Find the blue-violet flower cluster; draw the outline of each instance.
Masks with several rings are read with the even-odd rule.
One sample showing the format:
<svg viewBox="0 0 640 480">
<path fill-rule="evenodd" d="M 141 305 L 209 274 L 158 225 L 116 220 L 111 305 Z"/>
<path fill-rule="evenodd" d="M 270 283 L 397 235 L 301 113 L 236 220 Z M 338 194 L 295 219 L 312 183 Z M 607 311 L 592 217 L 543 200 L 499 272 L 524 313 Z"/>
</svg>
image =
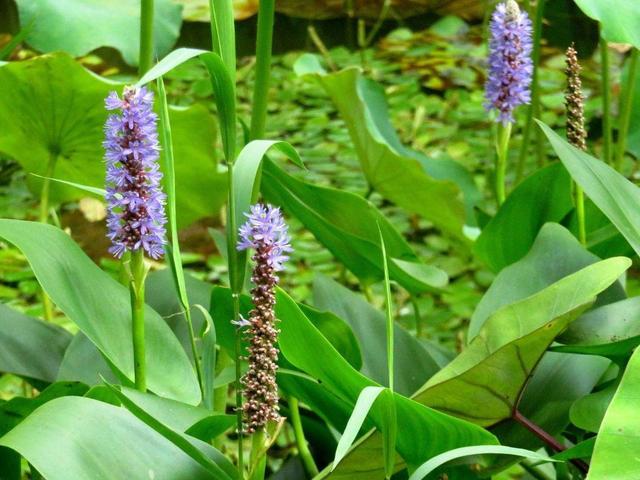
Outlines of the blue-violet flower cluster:
<svg viewBox="0 0 640 480">
<path fill-rule="evenodd" d="M 279 420 L 278 405 L 279 400 L 276 379 L 278 352 L 276 345 L 279 331 L 276 327 L 275 306 L 275 287 L 278 281 L 277 272 L 282 270 L 284 262 L 288 259 L 287 253 L 291 251 L 290 240 L 280 209 L 267 205 L 257 204 L 252 207 L 247 221 L 239 230 L 240 235 L 239 250 L 254 248 L 252 280 L 254 287 L 251 292 L 254 309 L 250 312 L 249 319 L 245 322 L 249 327 L 247 331 L 249 342 L 249 367 L 242 379 L 245 399 L 243 406 L 244 420 L 244 428 L 248 434 L 264 428 L 269 420 Z"/>
<path fill-rule="evenodd" d="M 515 0 L 509 0 L 497 6 L 493 14 L 490 27 L 491 34 L 488 77 L 485 88 L 486 108 L 490 110 L 494 109 L 498 111 L 498 120 L 505 124 L 513 122 L 513 109 L 519 105 L 529 103 L 531 98 L 530 89 L 533 71 L 533 65 L 531 57 L 532 47 L 532 25 L 527 13 L 520 10 Z"/>
<path fill-rule="evenodd" d="M 164 206 L 166 198 L 160 187 L 161 174 L 158 163 L 159 147 L 157 132 L 157 115 L 152 111 L 153 103 L 153 93 L 144 88 L 126 87 L 121 98 L 113 91 L 105 100 L 106 109 L 110 111 L 119 110 L 119 113 L 110 114 L 105 125 L 105 140 L 103 144 L 106 151 L 105 157 L 107 165 L 106 182 L 108 211 L 107 220 L 108 236 L 112 243 L 109 251 L 119 258 L 127 251 L 136 251 L 142 248 L 152 258 L 159 258 L 163 253 L 166 217 Z"/>
</svg>

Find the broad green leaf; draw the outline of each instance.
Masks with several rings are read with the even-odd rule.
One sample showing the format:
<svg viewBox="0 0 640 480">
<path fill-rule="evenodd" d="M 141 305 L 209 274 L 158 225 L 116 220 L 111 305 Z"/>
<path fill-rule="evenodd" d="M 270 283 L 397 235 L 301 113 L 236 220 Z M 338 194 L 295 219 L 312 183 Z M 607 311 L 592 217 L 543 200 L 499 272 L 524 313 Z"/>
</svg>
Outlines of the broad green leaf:
<svg viewBox="0 0 640 480">
<path fill-rule="evenodd" d="M 640 297 L 634 297 L 599 307 L 588 312 L 571 325 L 558 341 L 566 345 L 556 347 L 555 350 L 605 356 L 612 358 L 626 356 L 636 347 L 640 344 Z"/>
<path fill-rule="evenodd" d="M 307 55 L 303 55 L 296 70 L 301 74 L 314 76 L 328 93 L 345 121 L 365 175 L 370 185 L 384 197 L 410 212 L 418 214 L 432 221 L 437 227 L 463 241 L 468 241 L 462 232 L 466 217 L 472 219 L 472 210 L 479 197 L 476 187 L 470 175 L 460 164 L 447 160 L 432 160 L 403 146 L 390 123 L 384 93 L 376 83 L 363 77 L 359 69 L 350 68 L 337 73 L 327 74 L 321 70 L 315 70 Z"/>
<path fill-rule="evenodd" d="M 387 367 L 385 351 L 386 334 L 384 314 L 368 303 L 361 296 L 323 275 L 316 275 L 313 285 L 313 293 L 314 303 L 317 308 L 330 311 L 349 323 L 361 346 L 363 357 L 363 366 L 360 373 L 383 385 L 387 380 Z M 394 382 L 396 391 L 407 396 L 412 394 L 440 369 L 438 363 L 419 341 L 396 322 L 394 328 L 395 353 L 394 364 Z"/>
<path fill-rule="evenodd" d="M 636 413 L 640 391 L 640 349 L 636 349 L 626 368 L 620 384 L 605 415 L 596 440 L 588 477 L 589 480 L 635 480 L 640 474 L 640 458 L 637 454 L 640 444 L 640 425 L 639 418 Z"/>
<path fill-rule="evenodd" d="M 483 229 L 474 246 L 475 253 L 495 272 L 521 259 L 530 249 L 541 227 L 548 222 L 559 222 L 573 209 L 570 178 L 562 164 L 556 163 L 539 170 L 525 180 L 510 194 L 495 216 Z"/>
<path fill-rule="evenodd" d="M 570 412 L 571 422 L 578 427 L 589 432 L 598 433 L 601 424 L 608 407 L 618 387 L 618 383 L 614 382 L 602 389 L 578 399 L 572 406 Z"/>
<path fill-rule="evenodd" d="M 506 455 L 526 458 L 541 462 L 551 462 L 555 460 L 535 452 L 523 449 L 497 445 L 480 446 L 464 447 L 445 452 L 430 459 L 413 472 L 408 480 L 422 480 L 439 467 L 450 461 L 464 457 L 488 454 L 493 454 Z"/>
<path fill-rule="evenodd" d="M 19 452 L 48 480 L 63 480 L 87 478 L 98 480 L 110 480 L 117 478 L 168 480 L 210 480 L 214 477 L 203 467 L 172 443 L 125 409 L 87 398 L 77 397 L 66 397 L 51 401 L 36 410 L 13 430 L 0 439 L 0 445 L 9 447 Z M 212 447 L 194 439 L 194 444 L 213 461 L 217 452 Z"/>
<path fill-rule="evenodd" d="M 528 381 L 518 405 L 518 411 L 552 435 L 562 434 L 570 423 L 570 409 L 573 403 L 591 392 L 611 363 L 602 357 L 552 352 L 547 352 L 534 371 L 532 378 Z M 545 446 L 542 441 L 515 421 L 507 420 L 490 429 L 500 440 L 502 444 L 531 449 L 536 449 Z M 491 468 L 498 467 L 507 459 L 497 459 Z"/>
<path fill-rule="evenodd" d="M 348 450 L 356 439 L 363 424 L 379 395 L 384 391 L 384 387 L 368 386 L 361 391 L 354 406 L 352 413 L 339 441 L 332 464 L 332 470 L 335 469 L 346 454 Z"/>
<path fill-rule="evenodd" d="M 103 383 L 102 378 L 114 382 L 123 380 L 122 375 L 116 376 L 105 359 L 98 349 L 87 336 L 80 331 L 73 338 L 65 353 L 59 368 L 56 381 L 75 381 L 84 383 L 91 386 Z M 133 386 L 133 382 L 128 381 L 128 384 Z"/>
<path fill-rule="evenodd" d="M 636 2 L 625 0 L 575 0 L 576 3 L 586 15 L 598 21 L 602 24 L 602 35 L 608 42 L 623 43 L 629 43 L 633 45 L 637 48 L 640 48 L 640 33 L 637 26 L 640 22 L 640 11 Z"/>
<path fill-rule="evenodd" d="M 66 349 L 70 344 L 72 337 L 70 333 L 58 326 L 29 317 L 14 310 L 0 303 L 0 372 L 5 372 L 52 383 L 55 379 Z"/>
<path fill-rule="evenodd" d="M 165 269 L 152 272 L 147 275 L 145 286 L 145 297 L 146 303 L 162 316 L 178 338 L 185 351 L 191 356 L 191 349 L 188 329 L 183 307 L 175 290 L 175 286 L 170 269 Z M 185 286 L 188 297 L 192 305 L 198 304 L 208 309 L 213 285 L 195 278 L 187 273 L 185 277 Z M 195 332 L 203 331 L 207 320 L 199 309 L 192 306 L 192 320 Z"/>
<path fill-rule="evenodd" d="M 140 0 L 110 0 L 106 2 L 98 0 L 17 0 L 21 24 L 35 23 L 33 27 L 26 37 L 26 42 L 35 49 L 42 52 L 65 51 L 77 57 L 84 55 L 100 47 L 112 47 L 120 51 L 125 61 L 131 65 L 137 65 L 139 50 Z M 182 22 L 180 7 L 169 0 L 155 0 L 154 11 L 154 58 L 161 57 L 169 51 L 178 38 Z"/>
<path fill-rule="evenodd" d="M 38 223 L 13 220 L 0 220 L 0 236 L 20 249 L 26 256 L 40 284 L 52 300 L 92 341 L 120 372 L 129 378 L 133 379 L 133 356 L 131 344 L 131 318 L 129 290 L 101 270 L 89 259 L 67 234 L 52 226 Z M 196 377 L 187 356 L 169 327 L 155 311 L 148 307 L 145 311 L 147 376 L 150 390 L 163 396 L 194 404 L 200 402 L 200 394 Z"/>
<path fill-rule="evenodd" d="M 187 48 L 181 48 L 173 51 L 151 69 L 139 80 L 138 86 L 155 80 L 190 59 L 196 57 L 200 59 L 209 73 L 209 77 L 215 96 L 218 117 L 220 122 L 223 147 L 227 161 L 231 163 L 235 159 L 236 141 L 236 126 L 235 95 L 233 81 L 233 74 L 228 72 L 222 60 L 218 54 L 203 50 Z"/>
<path fill-rule="evenodd" d="M 30 415 L 36 408 L 56 398 L 64 396 L 82 396 L 87 391 L 88 387 L 80 383 L 70 382 L 59 382 L 49 386 L 33 398 L 15 397 L 8 401 L 0 401 L 0 438 Z M 0 479 L 5 480 L 21 480 L 21 459 L 18 453 L 6 447 L 0 447 Z"/>
<path fill-rule="evenodd" d="M 550 223 L 543 226 L 528 254 L 517 262 L 503 269 L 497 276 L 491 286 L 478 305 L 472 316 L 468 333 L 469 341 L 474 338 L 488 317 L 501 307 L 528 297 L 566 276 L 575 272 L 582 268 L 599 260 L 596 256 L 585 250 L 571 233 L 558 224 Z M 599 296 L 597 306 L 625 298 L 625 293 L 620 284 L 616 283 Z"/>
<path fill-rule="evenodd" d="M 347 402 L 355 404 L 360 393 L 366 386 L 378 386 L 350 366 L 310 322 L 290 297 L 279 290 L 277 297 L 277 312 L 281 328 L 279 343 L 282 354 L 290 363 L 320 381 L 327 390 Z M 495 439 L 486 431 L 474 425 L 423 406 L 408 398 L 394 394 L 397 417 L 397 451 L 407 463 L 415 465 L 422 463 L 427 458 L 452 448 L 482 443 L 494 443 Z M 355 465 L 350 459 L 352 452 L 348 454 L 336 470 L 337 475 L 345 475 L 344 471 L 353 472 L 353 468 L 361 472 L 365 470 L 371 474 L 384 468 L 382 442 L 378 440 L 376 435 L 365 437 L 375 445 L 379 452 L 368 460 L 367 465 Z M 372 419 L 378 429 L 382 429 L 381 413 L 373 409 Z M 358 459 L 357 452 L 360 441 L 352 451 Z M 438 442 L 429 441 L 428 438 L 439 438 Z"/>
<path fill-rule="evenodd" d="M 299 219 L 314 236 L 365 284 L 375 283 L 384 277 L 382 261 L 379 253 L 380 249 L 377 225 L 380 225 L 390 261 L 390 277 L 412 293 L 425 292 L 425 282 L 434 282 L 426 289 L 435 289 L 443 287 L 445 272 L 435 274 L 436 268 L 432 267 L 429 277 L 425 277 L 424 271 L 413 275 L 412 268 L 420 269 L 420 261 L 409 245 L 385 217 L 368 201 L 359 196 L 346 191 L 315 185 L 301 181 L 288 174 L 268 159 L 264 164 L 261 188 L 263 194 L 269 202 L 282 206 L 284 210 Z M 409 262 L 417 264 L 410 268 L 402 262 Z"/>
<path fill-rule="evenodd" d="M 560 280 L 541 291 L 523 300 L 504 306 L 490 316 L 465 350 L 442 370 L 432 377 L 413 397 L 416 401 L 437 409 L 453 414 L 485 426 L 490 426 L 510 417 L 523 389 L 533 370 L 548 347 L 559 333 L 583 311 L 595 301 L 595 297 L 618 279 L 630 265 L 630 260 L 622 256 L 598 262 Z M 469 397 L 476 400 L 472 403 L 468 402 Z"/>
<path fill-rule="evenodd" d="M 58 382 L 50 385 L 36 396 L 32 398 L 19 397 L 15 397 L 5 402 L 0 403 L 0 438 L 30 415 L 35 409 L 57 398 L 68 396 L 82 396 L 87 392 L 88 387 L 82 383 L 70 382 Z"/>
<path fill-rule="evenodd" d="M 190 405 L 174 400 L 157 396 L 149 393 L 144 393 L 132 388 L 122 387 L 119 390 L 119 397 L 124 396 L 131 402 L 155 419 L 172 429 L 181 432 L 186 432 L 192 427 L 200 422 L 213 416 L 218 417 L 222 415 L 212 415 L 210 411 L 205 408 Z"/>
<path fill-rule="evenodd" d="M 546 135 L 555 151 L 573 178 L 583 189 L 586 194 L 611 221 L 634 249 L 636 253 L 640 253 L 640 189 L 612 168 L 569 144 L 544 124 L 539 122 L 540 126 Z"/>
<path fill-rule="evenodd" d="M 157 400 L 146 397 L 134 390 L 125 392 L 112 385 L 107 384 L 108 388 L 115 394 L 125 407 L 138 418 L 176 446 L 208 471 L 213 478 L 224 479 L 231 479 L 236 477 L 236 471 L 230 461 L 214 448 L 209 452 L 203 452 L 199 445 L 181 432 L 182 429 L 176 429 L 173 425 L 184 427 L 184 422 L 189 416 L 193 420 L 198 413 L 188 410 L 188 406 L 184 409 L 178 402 L 174 402 L 169 406 L 173 407 L 173 412 L 167 412 L 166 408 L 167 404 Z M 153 409 L 154 413 L 161 416 L 160 420 L 141 406 L 142 402 Z M 171 422 L 169 426 L 166 421 Z"/>
<path fill-rule="evenodd" d="M 82 67 L 66 54 L 56 53 L 20 62 L 13 62 L 0 69 L 0 110 L 13 113 L 0 117 L 0 151 L 20 163 L 27 172 L 68 182 L 95 187 L 104 185 L 105 173 L 104 167 L 103 128 L 107 115 L 103 101 L 110 91 L 120 91 L 124 85 L 101 79 Z M 202 217 L 216 214 L 226 195 L 224 176 L 217 173 L 217 165 L 211 154 L 215 138 L 215 124 L 213 118 L 202 105 L 188 108 L 170 108 L 170 115 L 175 146 L 178 224 L 185 226 Z M 51 186 L 51 200 L 53 204 L 81 198 L 87 194 L 74 187 L 55 181 Z M 31 175 L 27 182 L 33 191 L 39 193 L 43 180 Z M 53 160 L 54 168 L 49 171 L 48 166 Z"/>
</svg>

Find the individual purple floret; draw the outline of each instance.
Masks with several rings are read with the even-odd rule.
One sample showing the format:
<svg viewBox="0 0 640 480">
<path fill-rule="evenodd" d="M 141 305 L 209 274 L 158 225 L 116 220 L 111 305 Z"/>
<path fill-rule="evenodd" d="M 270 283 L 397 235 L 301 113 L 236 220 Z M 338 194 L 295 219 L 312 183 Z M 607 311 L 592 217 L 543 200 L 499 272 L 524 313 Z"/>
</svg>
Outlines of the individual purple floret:
<svg viewBox="0 0 640 480">
<path fill-rule="evenodd" d="M 108 212 L 107 219 L 108 237 L 112 242 L 109 252 L 119 258 L 127 251 L 135 251 L 143 248 L 149 256 L 155 259 L 162 256 L 165 242 L 165 229 L 166 217 L 164 207 L 166 197 L 160 186 L 161 175 L 158 164 L 159 148 L 156 125 L 157 117 L 153 110 L 153 93 L 144 88 L 125 87 L 121 100 L 116 92 L 111 92 L 104 102 L 107 110 L 120 110 L 119 114 L 110 114 L 105 125 L 105 140 L 103 144 L 106 151 L 105 157 L 107 165 L 106 183 Z"/>
<path fill-rule="evenodd" d="M 263 428 L 270 420 L 279 421 L 278 405 L 279 399 L 276 379 L 278 352 L 276 347 L 278 332 L 274 310 L 275 302 L 275 287 L 278 281 L 277 272 L 283 270 L 283 264 L 288 258 L 286 254 L 291 251 L 287 229 L 279 208 L 257 204 L 252 207 L 247 221 L 240 229 L 239 251 L 252 248 L 256 251 L 252 258 L 255 264 L 252 275 L 253 288 L 251 292 L 254 308 L 250 313 L 248 320 L 243 319 L 236 324 L 240 327 L 248 326 L 247 334 L 249 341 L 249 367 L 242 379 L 245 401 L 243 405 L 244 419 L 244 427 L 247 433 L 253 433 Z"/>
<path fill-rule="evenodd" d="M 531 57 L 532 47 L 532 27 L 531 22 L 526 12 L 521 12 L 515 0 L 508 0 L 504 3 L 498 4 L 493 14 L 490 27 L 491 34 L 488 77 L 485 88 L 486 108 L 490 110 L 494 109 L 498 111 L 498 120 L 505 124 L 513 122 L 513 109 L 519 105 L 530 103 L 530 87 L 533 71 L 533 65 Z"/>
</svg>

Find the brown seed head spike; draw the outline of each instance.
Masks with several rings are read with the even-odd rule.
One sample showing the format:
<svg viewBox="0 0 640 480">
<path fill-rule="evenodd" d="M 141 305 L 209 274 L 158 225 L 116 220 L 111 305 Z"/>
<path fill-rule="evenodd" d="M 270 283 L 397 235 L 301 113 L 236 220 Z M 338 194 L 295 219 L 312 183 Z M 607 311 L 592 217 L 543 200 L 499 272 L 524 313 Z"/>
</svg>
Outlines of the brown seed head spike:
<svg viewBox="0 0 640 480">
<path fill-rule="evenodd" d="M 587 135 L 584 124 L 584 96 L 582 92 L 582 84 L 580 78 L 581 69 L 574 46 L 572 45 L 566 50 L 566 61 L 567 67 L 565 72 L 567 76 L 567 88 L 565 94 L 565 101 L 567 120 L 567 137 L 569 142 L 576 147 L 582 150 L 587 151 L 586 141 Z"/>
<path fill-rule="evenodd" d="M 257 249 L 253 258 L 255 265 L 252 277 L 252 281 L 255 286 L 251 291 L 252 299 L 255 308 L 251 311 L 249 320 L 251 327 L 246 331 L 249 342 L 249 368 L 242 380 L 244 387 L 245 402 L 243 406 L 246 432 L 251 434 L 264 427 L 271 420 L 278 421 L 280 417 L 278 411 L 279 407 L 278 387 L 276 381 L 278 350 L 275 346 L 279 331 L 276 327 L 276 319 L 274 314 L 275 298 L 275 289 L 277 278 L 266 260 L 269 253 L 265 250 L 269 247 L 262 247 Z"/>
</svg>

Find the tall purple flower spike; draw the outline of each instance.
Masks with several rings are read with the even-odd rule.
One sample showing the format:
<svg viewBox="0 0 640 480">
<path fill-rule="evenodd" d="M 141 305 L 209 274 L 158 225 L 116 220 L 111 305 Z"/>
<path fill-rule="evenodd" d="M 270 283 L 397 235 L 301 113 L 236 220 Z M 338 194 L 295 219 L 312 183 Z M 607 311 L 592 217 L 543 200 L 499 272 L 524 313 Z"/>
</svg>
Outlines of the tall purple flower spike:
<svg viewBox="0 0 640 480">
<path fill-rule="evenodd" d="M 527 104 L 531 99 L 530 87 L 533 73 L 533 65 L 531 57 L 532 47 L 532 24 L 526 12 L 520 10 L 515 0 L 508 0 L 504 3 L 498 4 L 493 14 L 490 27 L 491 34 L 488 77 L 485 87 L 485 107 L 489 110 L 498 110 L 498 120 L 505 124 L 514 122 L 513 111 L 518 105 Z"/>
<path fill-rule="evenodd" d="M 106 151 L 105 157 L 107 165 L 106 182 L 108 212 L 107 219 L 108 237 L 111 241 L 110 253 L 119 258 L 127 251 L 136 251 L 142 248 L 151 257 L 156 259 L 162 256 L 165 242 L 165 228 L 166 218 L 164 206 L 166 197 L 160 186 L 161 174 L 158 163 L 159 147 L 157 132 L 157 115 L 152 111 L 154 94 L 145 88 L 125 87 L 121 100 L 116 92 L 111 92 L 104 102 L 108 111 L 119 110 L 118 114 L 110 114 L 105 125 L 105 140 L 103 144 Z"/>
<path fill-rule="evenodd" d="M 287 229 L 279 209 L 268 205 L 257 204 L 252 207 L 247 221 L 240 229 L 239 251 L 251 248 L 256 250 L 252 258 L 255 264 L 252 275 L 253 288 L 251 292 L 254 308 L 250 313 L 248 320 L 242 319 L 238 326 L 248 326 L 249 352 L 249 367 L 243 379 L 245 401 L 243 405 L 244 419 L 244 427 L 247 433 L 252 433 L 264 428 L 269 421 L 280 419 L 278 404 L 279 400 L 276 379 L 278 352 L 276 344 L 279 331 L 276 327 L 275 307 L 275 287 L 278 281 L 277 272 L 282 270 L 284 262 L 288 259 L 287 253 L 291 251 Z"/>
</svg>

